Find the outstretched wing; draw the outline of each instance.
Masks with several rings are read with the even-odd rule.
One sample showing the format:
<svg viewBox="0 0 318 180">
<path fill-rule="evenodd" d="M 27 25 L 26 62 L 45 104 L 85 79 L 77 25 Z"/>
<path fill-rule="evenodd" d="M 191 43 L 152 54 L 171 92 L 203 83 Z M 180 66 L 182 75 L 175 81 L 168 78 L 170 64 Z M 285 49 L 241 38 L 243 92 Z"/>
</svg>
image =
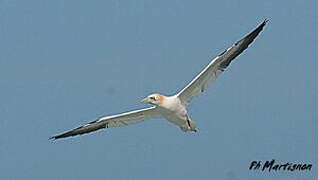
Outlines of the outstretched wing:
<svg viewBox="0 0 318 180">
<path fill-rule="evenodd" d="M 184 104 L 188 104 L 191 100 L 194 97 L 198 95 L 206 89 L 211 83 L 215 81 L 218 76 L 226 69 L 233 59 L 243 52 L 253 41 L 262 30 L 268 21 L 269 20 L 265 20 L 264 22 L 260 24 L 257 28 L 242 39 L 236 42 L 234 45 L 227 49 L 222 53 L 211 61 L 205 69 L 198 75 L 183 89 L 177 94 L 180 99 Z"/>
<path fill-rule="evenodd" d="M 133 111 L 115 115 L 103 117 L 96 120 L 87 124 L 72 130 L 56 136 L 51 137 L 50 139 L 58 139 L 67 137 L 72 136 L 88 133 L 104 128 L 116 127 L 129 125 L 139 123 L 147 119 L 152 118 L 160 117 L 160 115 L 157 111 L 157 109 L 154 105 L 154 107 L 147 108 Z"/>
</svg>

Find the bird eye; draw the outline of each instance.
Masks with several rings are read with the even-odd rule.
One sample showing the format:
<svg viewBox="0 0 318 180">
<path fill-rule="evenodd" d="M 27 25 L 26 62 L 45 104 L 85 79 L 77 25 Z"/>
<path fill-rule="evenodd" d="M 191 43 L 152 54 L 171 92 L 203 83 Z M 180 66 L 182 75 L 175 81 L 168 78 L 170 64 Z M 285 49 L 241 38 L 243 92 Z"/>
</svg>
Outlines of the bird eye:
<svg viewBox="0 0 318 180">
<path fill-rule="evenodd" d="M 151 96 L 150 99 L 156 101 L 156 98 L 153 96 Z"/>
</svg>

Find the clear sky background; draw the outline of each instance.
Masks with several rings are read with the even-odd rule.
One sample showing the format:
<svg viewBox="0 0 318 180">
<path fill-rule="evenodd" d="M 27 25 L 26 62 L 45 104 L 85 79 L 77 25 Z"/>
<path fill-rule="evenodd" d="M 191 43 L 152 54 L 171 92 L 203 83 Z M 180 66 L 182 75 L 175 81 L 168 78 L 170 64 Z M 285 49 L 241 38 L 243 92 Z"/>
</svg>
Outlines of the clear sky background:
<svg viewBox="0 0 318 180">
<path fill-rule="evenodd" d="M 64 1 L 60 0 L 0 0 L 0 180 L 72 179 L 76 180 L 97 179 L 125 180 L 130 179 L 183 179 L 218 179 L 222 180 L 251 179 L 318 179 L 317 112 L 318 88 L 317 80 L 318 52 L 318 22 L 317 1 L 311 0 L 268 1 L 240 0 L 189 1 L 185 0 L 153 1 L 95 0 L 91 1 L 75 0 Z M 161 119 L 152 119 L 141 124 L 104 130 L 86 135 L 50 142 L 49 137 L 84 124 L 104 115 L 109 115 L 145 107 L 136 101 L 151 93 L 157 92 L 170 95 L 181 89 L 217 55 L 255 28 L 266 18 L 271 20 L 253 44 L 240 56 L 229 67 L 210 88 L 192 102 L 189 108 L 190 117 L 198 123 L 199 133 L 184 133 L 177 127 Z M 313 163 L 313 169 L 309 172 L 265 172 L 248 170 L 251 160 L 267 161 L 272 159 L 284 163 Z"/>
</svg>

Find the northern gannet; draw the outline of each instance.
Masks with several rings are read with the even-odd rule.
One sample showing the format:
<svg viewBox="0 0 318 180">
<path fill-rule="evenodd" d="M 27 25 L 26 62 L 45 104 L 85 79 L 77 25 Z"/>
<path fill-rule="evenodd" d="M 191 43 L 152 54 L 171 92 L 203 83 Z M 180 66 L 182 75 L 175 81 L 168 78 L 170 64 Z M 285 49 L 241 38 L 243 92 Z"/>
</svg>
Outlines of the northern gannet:
<svg viewBox="0 0 318 180">
<path fill-rule="evenodd" d="M 104 128 L 116 127 L 121 126 L 125 126 L 142 122 L 147 119 L 154 118 L 165 118 L 170 122 L 180 127 L 181 131 L 197 131 L 197 126 L 195 122 L 190 119 L 187 110 L 187 106 L 193 98 L 201 93 L 228 67 L 232 60 L 244 51 L 253 41 L 262 30 L 268 21 L 269 20 L 264 20 L 257 28 L 213 59 L 211 61 L 188 85 L 177 94 L 170 96 L 166 96 L 159 94 L 151 94 L 139 102 L 155 105 L 154 106 L 147 108 L 110 116 L 102 117 L 94 121 L 72 130 L 52 137 L 49 139 L 58 139 L 78 135 L 87 133 Z"/>
</svg>

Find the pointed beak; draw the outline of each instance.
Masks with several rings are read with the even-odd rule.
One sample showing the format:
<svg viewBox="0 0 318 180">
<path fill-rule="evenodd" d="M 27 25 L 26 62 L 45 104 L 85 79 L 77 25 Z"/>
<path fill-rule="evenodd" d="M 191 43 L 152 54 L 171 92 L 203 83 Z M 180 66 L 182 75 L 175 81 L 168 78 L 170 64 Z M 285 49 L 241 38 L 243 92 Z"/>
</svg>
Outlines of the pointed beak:
<svg viewBox="0 0 318 180">
<path fill-rule="evenodd" d="M 141 103 L 149 103 L 149 101 L 150 103 L 149 98 L 145 98 L 139 101 Z"/>
</svg>

